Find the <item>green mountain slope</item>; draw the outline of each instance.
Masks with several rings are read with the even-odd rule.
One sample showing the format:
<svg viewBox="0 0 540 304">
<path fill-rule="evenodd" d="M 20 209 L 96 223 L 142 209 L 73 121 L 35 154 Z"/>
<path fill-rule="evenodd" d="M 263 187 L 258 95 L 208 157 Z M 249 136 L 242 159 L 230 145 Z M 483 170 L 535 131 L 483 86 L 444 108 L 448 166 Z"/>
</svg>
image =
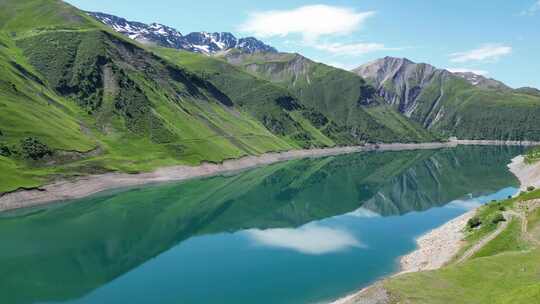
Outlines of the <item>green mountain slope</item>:
<svg viewBox="0 0 540 304">
<path fill-rule="evenodd" d="M 191 71 L 214 85 L 228 96 L 238 106 L 263 123 L 267 128 L 275 133 L 286 135 L 293 140 L 301 142 L 305 140 L 317 146 L 333 146 L 337 143 L 350 144 L 350 142 L 339 142 L 339 134 L 329 129 L 330 122 L 328 118 L 316 110 L 310 110 L 298 102 L 291 92 L 268 81 L 256 77 L 222 60 L 190 52 L 168 48 L 153 48 L 154 52 Z"/>
<path fill-rule="evenodd" d="M 336 122 L 335 128 L 342 131 L 349 139 L 357 142 L 368 141 L 398 141 L 405 142 L 434 140 L 433 136 L 418 125 L 411 122 L 392 108 L 387 106 L 384 101 L 375 94 L 375 90 L 360 77 L 352 73 L 312 61 L 298 54 L 280 53 L 265 53 L 247 54 L 239 52 L 231 51 L 222 56 L 230 63 L 239 66 L 256 76 L 273 82 L 288 89 L 296 95 L 301 103 L 307 107 L 316 109 Z"/>
<path fill-rule="evenodd" d="M 3 110 L 0 114 L 0 167 L 12 176 L 1 176 L 0 192 L 39 185 L 53 176 L 76 175 L 113 170 L 133 172 L 174 164 L 195 164 L 205 161 L 216 162 L 245 155 L 315 146 L 332 146 L 334 142 L 322 134 L 307 120 L 293 111 L 294 99 L 278 88 L 270 88 L 264 91 L 268 96 L 263 103 L 265 116 L 255 116 L 254 106 L 243 106 L 240 99 L 233 95 L 229 96 L 207 80 L 115 33 L 71 6 L 55 0 L 13 1 L 0 1 L 1 18 L 0 38 L 2 101 Z"/>
<path fill-rule="evenodd" d="M 476 78 L 468 80 L 460 76 L 424 63 L 415 63 L 406 59 L 400 58 L 385 57 L 357 68 L 354 72 L 365 78 L 377 88 L 377 94 L 383 97 L 387 103 L 428 129 L 439 133 L 445 136 L 456 136 L 463 139 L 531 140 L 540 140 L 540 125 L 538 121 L 540 114 L 540 98 L 529 90 L 523 89 L 519 90 L 501 89 L 485 87 Z"/>
</svg>

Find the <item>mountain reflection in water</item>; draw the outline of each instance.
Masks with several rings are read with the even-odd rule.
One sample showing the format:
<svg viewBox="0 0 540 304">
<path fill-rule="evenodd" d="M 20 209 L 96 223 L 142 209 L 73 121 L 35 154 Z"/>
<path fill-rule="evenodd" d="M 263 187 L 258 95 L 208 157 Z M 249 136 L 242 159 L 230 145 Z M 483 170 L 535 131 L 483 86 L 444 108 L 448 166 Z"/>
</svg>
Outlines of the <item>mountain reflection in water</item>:
<svg viewBox="0 0 540 304">
<path fill-rule="evenodd" d="M 0 214 L 0 303 L 32 303 L 54 301 L 80 301 L 86 303 L 99 303 L 83 298 L 99 288 L 112 288 L 113 281 L 147 263 L 158 263 L 163 253 L 178 248 L 186 240 L 194 242 L 200 237 L 230 233 L 235 237 L 242 235 L 253 248 L 266 247 L 291 251 L 313 257 L 358 249 L 372 250 L 368 243 L 370 236 L 364 228 L 346 228 L 351 219 L 380 220 L 449 204 L 445 208 L 465 209 L 474 207 L 482 202 L 469 198 L 497 192 L 501 189 L 517 185 L 517 181 L 505 167 L 512 158 L 523 151 L 517 147 L 459 147 L 452 149 L 415 151 L 361 153 L 342 156 L 288 161 L 231 175 L 107 192 L 71 202 Z M 285 298 L 302 301 L 297 295 L 283 293 L 283 298 L 267 298 L 268 303 L 288 303 Z M 312 296 L 315 300 L 339 291 L 337 287 Z M 164 298 L 156 302 L 175 302 Z M 364 229 L 362 235 L 357 235 L 358 229 Z M 391 271 L 393 264 L 383 271 Z"/>
</svg>

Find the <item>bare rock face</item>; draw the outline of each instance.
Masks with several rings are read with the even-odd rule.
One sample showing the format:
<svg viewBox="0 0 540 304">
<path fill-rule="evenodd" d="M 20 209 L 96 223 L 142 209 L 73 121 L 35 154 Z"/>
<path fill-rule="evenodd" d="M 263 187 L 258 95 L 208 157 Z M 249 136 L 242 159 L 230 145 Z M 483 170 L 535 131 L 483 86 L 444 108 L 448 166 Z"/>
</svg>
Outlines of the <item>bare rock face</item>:
<svg viewBox="0 0 540 304">
<path fill-rule="evenodd" d="M 380 96 L 384 98 L 387 102 L 398 107 L 399 111 L 410 117 L 417 108 L 417 99 L 426 88 L 435 83 L 439 84 L 451 77 L 451 73 L 445 70 L 438 69 L 431 65 L 423 63 L 417 64 L 405 58 L 386 57 L 361 66 L 353 70 L 353 72 L 364 78 L 376 87 Z"/>
<path fill-rule="evenodd" d="M 513 92 L 511 88 L 499 81 L 470 72 L 454 72 L 444 69 L 440 69 L 425 63 L 416 63 L 405 58 L 384 57 L 356 68 L 351 71 L 364 78 L 377 89 L 377 94 L 390 104 L 397 108 L 404 115 L 419 123 L 426 129 L 440 128 L 455 128 L 460 124 L 463 113 L 458 113 L 459 106 L 467 98 L 464 93 L 488 91 L 492 94 Z M 444 125 L 439 124 L 444 121 Z"/>
</svg>

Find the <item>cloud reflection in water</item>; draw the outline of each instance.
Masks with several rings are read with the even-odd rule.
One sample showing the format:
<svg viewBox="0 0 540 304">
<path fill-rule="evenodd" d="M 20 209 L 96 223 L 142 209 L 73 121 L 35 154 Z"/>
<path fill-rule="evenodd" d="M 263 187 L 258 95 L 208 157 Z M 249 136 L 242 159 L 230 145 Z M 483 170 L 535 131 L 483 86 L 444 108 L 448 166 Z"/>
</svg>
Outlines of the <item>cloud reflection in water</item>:
<svg viewBox="0 0 540 304">
<path fill-rule="evenodd" d="M 261 230 L 257 229 L 251 229 L 244 232 L 249 239 L 260 245 L 272 247 L 290 249 L 304 254 L 319 255 L 342 251 L 351 248 L 359 248 L 364 246 L 349 232 L 341 229 L 325 227 L 315 224 L 309 224 L 298 228 L 281 228 Z"/>
</svg>

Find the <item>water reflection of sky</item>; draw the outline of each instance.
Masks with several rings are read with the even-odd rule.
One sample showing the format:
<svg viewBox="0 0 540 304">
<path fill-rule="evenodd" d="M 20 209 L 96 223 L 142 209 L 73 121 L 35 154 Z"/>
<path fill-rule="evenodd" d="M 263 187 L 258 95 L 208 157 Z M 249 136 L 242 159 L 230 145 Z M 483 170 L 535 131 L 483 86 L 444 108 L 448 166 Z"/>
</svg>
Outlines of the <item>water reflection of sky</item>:
<svg viewBox="0 0 540 304">
<path fill-rule="evenodd" d="M 70 303 L 86 304 L 103 303 L 154 303 L 157 298 L 159 303 L 234 303 L 238 304 L 257 303 L 328 303 L 338 295 L 344 295 L 396 271 L 399 257 L 413 250 L 415 246 L 415 238 L 480 204 L 496 199 L 502 199 L 517 192 L 516 188 L 505 188 L 491 195 L 454 201 L 446 205 L 419 212 L 410 212 L 403 215 L 382 217 L 367 209 L 361 208 L 349 213 L 309 223 L 296 228 L 252 229 L 231 233 L 196 236 L 185 241 L 87 295 Z"/>
<path fill-rule="evenodd" d="M 517 189 L 510 187 L 488 195 L 455 200 L 442 207 L 434 208 L 421 212 L 411 212 L 404 215 L 385 218 L 372 211 L 362 207 L 350 213 L 309 223 L 297 228 L 251 229 L 238 233 L 243 235 L 256 245 L 285 250 L 290 250 L 302 254 L 315 255 L 328 254 L 353 249 L 358 250 L 367 249 L 369 244 L 362 243 L 362 236 L 366 234 L 372 234 L 378 229 L 384 230 L 388 225 L 396 227 L 408 223 L 411 227 L 400 232 L 408 231 L 414 235 L 431 230 L 444 222 L 493 200 L 503 199 L 516 193 Z M 364 226 L 368 222 L 369 228 Z M 431 217 L 435 221 L 429 221 Z"/>
</svg>

